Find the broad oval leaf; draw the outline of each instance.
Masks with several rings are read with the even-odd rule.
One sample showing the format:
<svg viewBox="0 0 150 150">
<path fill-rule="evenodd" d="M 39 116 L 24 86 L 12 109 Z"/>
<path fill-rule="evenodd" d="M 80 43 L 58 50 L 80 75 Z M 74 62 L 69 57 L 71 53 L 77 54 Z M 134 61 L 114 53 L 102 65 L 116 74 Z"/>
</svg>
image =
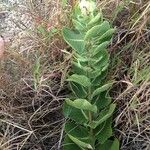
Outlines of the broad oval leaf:
<svg viewBox="0 0 150 150">
<path fill-rule="evenodd" d="M 68 135 L 68 136 L 73 142 L 79 146 L 79 147 L 88 149 L 93 150 L 93 149 L 91 145 L 92 144 L 86 143 L 74 137 L 69 134 Z"/>
<path fill-rule="evenodd" d="M 95 77 L 95 79 L 93 79 L 93 81 L 92 81 L 92 85 L 94 85 L 95 87 L 100 86 L 100 84 L 102 83 L 102 80 L 104 80 L 106 76 L 108 70 L 107 70 L 107 67 L 105 67 L 106 68 L 106 70 L 103 70 L 103 69 L 101 70 L 101 74 Z M 102 70 L 103 70 L 103 71 Z"/>
<path fill-rule="evenodd" d="M 84 86 L 82 87 L 87 87 L 91 86 L 91 83 L 89 78 L 84 75 L 83 75 L 74 74 L 70 76 L 67 80 L 68 81 L 74 82 L 78 84 Z"/>
<path fill-rule="evenodd" d="M 67 121 L 65 125 L 65 130 L 66 134 L 68 134 L 82 141 L 83 142 L 87 143 L 92 144 L 92 141 L 90 136 L 89 135 L 89 128 L 87 128 L 79 124 L 77 124 L 73 121 Z"/>
<path fill-rule="evenodd" d="M 63 112 L 65 117 L 68 118 L 69 118 L 77 122 L 78 123 L 83 124 L 88 122 L 88 116 L 85 116 L 80 109 L 75 108 L 69 105 L 65 102 L 63 106 Z"/>
<path fill-rule="evenodd" d="M 112 117 L 108 118 L 103 124 L 99 124 L 101 125 L 97 127 L 94 132 L 95 132 L 96 137 L 99 141 L 101 144 L 102 144 L 108 140 L 108 137 L 109 139 L 112 135 L 112 127 L 111 129 L 112 121 Z"/>
<path fill-rule="evenodd" d="M 100 110 L 105 109 L 103 108 L 108 107 L 109 104 L 110 106 L 111 100 L 111 99 L 108 94 L 107 91 L 102 92 L 99 96 L 98 96 L 96 100 L 95 99 L 94 97 L 93 101 L 98 108 Z"/>
<path fill-rule="evenodd" d="M 91 122 L 90 124 L 89 122 L 89 126 L 94 129 L 109 118 L 110 117 L 111 117 L 116 107 L 116 104 L 111 104 L 108 110 L 107 109 L 100 112 L 99 116 L 96 120 Z"/>
<path fill-rule="evenodd" d="M 118 139 L 115 138 L 114 140 L 108 140 L 103 144 L 101 144 L 97 145 L 96 150 L 119 150 L 119 143 Z"/>
<path fill-rule="evenodd" d="M 87 92 L 85 88 L 82 86 L 76 83 L 72 82 L 69 83 L 69 84 L 72 91 L 75 96 L 81 98 L 85 98 L 87 96 Z"/>
<path fill-rule="evenodd" d="M 64 139 L 63 146 L 63 150 L 84 150 L 82 149 L 76 144 L 66 135 Z"/>
<path fill-rule="evenodd" d="M 102 92 L 106 91 L 107 90 L 111 87 L 113 83 L 110 83 L 106 84 L 98 88 L 93 92 L 92 97 L 93 98 L 98 95 Z"/>
<path fill-rule="evenodd" d="M 91 67 L 85 66 L 84 66 L 76 62 L 74 62 L 72 63 L 73 67 L 72 65 L 73 72 L 77 72 L 75 73 L 82 75 L 86 75 L 94 71 L 92 70 L 94 69 L 89 68 Z"/>
<path fill-rule="evenodd" d="M 100 53 L 98 52 L 103 52 L 103 50 L 105 50 L 109 44 L 111 42 L 108 41 L 106 41 L 102 43 L 94 50 L 93 55 L 94 57 L 94 55 L 98 55 Z"/>
<path fill-rule="evenodd" d="M 110 27 L 109 22 L 105 21 L 100 25 L 97 25 L 93 27 L 89 30 L 87 32 L 85 36 L 85 40 L 95 37 L 99 35 L 103 35 L 107 30 L 108 32 L 108 30 Z"/>
<path fill-rule="evenodd" d="M 112 143 L 111 148 L 110 146 L 110 150 L 119 150 L 119 142 L 117 138 L 116 137 Z"/>
<path fill-rule="evenodd" d="M 103 69 L 101 70 L 104 71 L 106 66 L 106 70 L 109 65 L 108 62 L 109 64 L 109 56 L 106 52 L 103 57 L 102 55 L 102 58 L 97 60 L 93 65 L 93 67 L 97 69 L 99 68 Z"/>
<path fill-rule="evenodd" d="M 63 35 L 63 36 L 65 40 L 76 52 L 81 53 L 83 52 L 85 47 L 84 36 L 83 35 L 79 33 L 74 33 L 76 32 L 72 31 L 69 29 L 65 27 L 65 29 L 64 27 L 62 31 Z"/>
<path fill-rule="evenodd" d="M 89 137 L 89 133 L 88 129 L 83 126 L 80 125 L 75 123 L 74 121 L 67 121 L 65 124 L 65 131 L 66 133 L 71 135 L 80 139 L 88 139 Z"/>
<path fill-rule="evenodd" d="M 106 41 L 110 41 L 114 32 L 117 30 L 115 29 L 111 29 L 109 30 L 102 35 L 101 35 L 99 39 L 98 37 L 96 44 L 100 44 Z"/>
<path fill-rule="evenodd" d="M 84 110 L 91 111 L 95 113 L 97 112 L 97 108 L 96 105 L 93 105 L 85 99 L 77 99 L 73 101 L 69 99 L 66 99 L 66 103 L 69 105 L 79 109 Z"/>
<path fill-rule="evenodd" d="M 101 18 L 101 14 L 99 13 L 92 19 L 91 20 L 87 25 L 87 26 L 91 26 L 98 22 L 98 20 L 99 22 Z"/>
<path fill-rule="evenodd" d="M 76 29 L 80 31 L 84 31 L 85 29 L 85 25 L 78 21 L 74 19 L 72 21 Z"/>
</svg>

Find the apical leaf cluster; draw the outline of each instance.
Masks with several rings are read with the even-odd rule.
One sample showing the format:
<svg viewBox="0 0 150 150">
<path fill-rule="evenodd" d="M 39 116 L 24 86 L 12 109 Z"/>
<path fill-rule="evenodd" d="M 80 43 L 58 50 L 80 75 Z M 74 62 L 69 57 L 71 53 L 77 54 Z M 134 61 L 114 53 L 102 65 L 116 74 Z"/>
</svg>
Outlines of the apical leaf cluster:
<svg viewBox="0 0 150 150">
<path fill-rule="evenodd" d="M 115 150 L 119 150 L 119 143 L 117 139 L 113 137 L 112 126 L 112 115 L 115 109 L 116 105 L 112 103 L 109 94 L 109 90 L 113 83 L 105 80 L 107 74 L 109 63 L 109 54 L 107 48 L 112 38 L 112 36 L 115 31 L 110 25 L 108 21 L 104 21 L 102 15 L 95 10 L 92 12 L 86 14 L 81 12 L 81 9 L 78 4 L 73 11 L 72 19 L 73 25 L 73 30 L 66 27 L 63 28 L 63 35 L 64 39 L 73 50 L 73 54 L 72 67 L 71 73 L 67 79 L 72 93 L 69 98 L 66 98 L 64 106 L 64 116 L 68 119 L 65 125 L 65 129 L 66 135 L 64 141 L 64 150 Z"/>
</svg>

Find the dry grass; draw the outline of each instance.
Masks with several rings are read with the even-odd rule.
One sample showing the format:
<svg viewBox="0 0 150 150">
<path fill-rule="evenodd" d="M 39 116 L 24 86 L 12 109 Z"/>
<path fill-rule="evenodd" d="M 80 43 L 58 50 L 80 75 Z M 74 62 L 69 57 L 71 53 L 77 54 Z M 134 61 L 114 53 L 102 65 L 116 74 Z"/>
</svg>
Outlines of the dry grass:
<svg viewBox="0 0 150 150">
<path fill-rule="evenodd" d="M 112 19 L 113 25 L 117 26 L 118 31 L 116 35 L 114 36 L 114 40 L 110 49 L 112 61 L 110 67 L 111 71 L 110 73 L 110 77 L 115 78 L 117 82 L 114 86 L 112 90 L 112 96 L 114 100 L 118 103 L 118 109 L 116 110 L 116 114 L 115 123 L 116 133 L 121 141 L 121 149 L 126 150 L 149 150 L 150 148 L 150 114 L 150 50 L 150 44 L 149 46 L 150 38 L 150 21 L 150 2 L 148 1 L 113 1 L 114 0 L 107 2 L 103 1 L 99 4 L 104 7 L 104 12 L 106 15 L 106 17 Z M 110 13 L 113 8 L 114 12 Z"/>
<path fill-rule="evenodd" d="M 114 88 L 113 94 L 114 94 L 113 98 L 117 101 L 118 105 L 117 116 L 115 120 L 115 125 L 118 132 L 120 136 L 119 136 L 122 140 L 122 149 L 139 149 L 144 150 L 142 149 L 148 150 L 150 145 L 150 138 L 149 140 L 150 134 L 150 120 L 149 116 L 150 108 L 150 67 L 146 64 L 148 64 L 150 59 L 150 55 L 149 51 L 143 54 L 139 52 L 135 56 L 131 65 L 126 75 L 118 81 Z"/>
<path fill-rule="evenodd" d="M 63 41 L 60 34 L 60 30 L 63 24 L 68 24 L 66 16 L 67 10 L 63 11 L 60 4 L 60 1 L 53 1 L 43 0 L 43 2 L 33 0 L 24 2 L 27 8 L 24 14 L 29 17 L 29 28 L 24 21 L 19 22 L 20 27 L 27 26 L 13 37 L 10 43 L 8 43 L 4 58 L 1 62 L 0 83 L 0 150 L 14 150 L 18 149 L 39 150 L 48 150 L 46 149 L 56 150 L 60 145 L 64 119 L 61 111 L 62 107 L 62 103 L 67 93 L 64 81 L 69 65 L 69 60 L 71 56 L 67 56 L 63 55 L 63 51 L 66 46 Z M 111 93 L 113 98 L 118 104 L 118 108 L 116 111 L 115 126 L 117 135 L 121 141 L 121 150 L 148 150 L 150 145 L 150 120 L 149 116 L 150 96 L 150 66 L 149 68 L 150 60 L 149 44 L 150 40 L 150 21 L 150 2 L 147 0 L 141 1 L 139 0 L 135 1 L 131 0 L 127 1 L 113 0 L 102 0 L 97 3 L 104 13 L 104 17 L 111 20 L 113 25 L 118 29 L 111 46 L 110 47 L 111 58 L 110 73 L 110 78 L 115 78 L 117 82 L 114 86 Z M 50 36 L 48 32 L 54 25 L 58 30 Z"/>
<path fill-rule="evenodd" d="M 27 9 L 23 12 L 27 17 L 29 16 L 31 24 L 27 27 L 21 30 L 13 37 L 11 37 L 11 41 L 7 45 L 4 58 L 1 62 L 0 83 L 0 149 L 3 150 L 35 149 L 42 150 L 47 149 L 56 150 L 60 144 L 60 136 L 64 119 L 62 115 L 62 103 L 66 94 L 64 83 L 65 74 L 69 66 L 69 58 L 64 58 L 62 51 L 65 47 L 64 43 L 60 37 L 60 33 L 59 30 L 61 26 L 58 21 L 58 16 L 60 17 L 60 11 L 59 1 L 52 1 L 47 4 L 45 0 L 43 3 L 36 1 L 26 1 L 25 5 Z M 57 27 L 57 31 L 51 34 L 49 32 L 53 26 Z M 18 25 L 22 24 L 26 22 L 19 21 Z M 19 7 L 14 9 L 20 10 Z"/>
</svg>

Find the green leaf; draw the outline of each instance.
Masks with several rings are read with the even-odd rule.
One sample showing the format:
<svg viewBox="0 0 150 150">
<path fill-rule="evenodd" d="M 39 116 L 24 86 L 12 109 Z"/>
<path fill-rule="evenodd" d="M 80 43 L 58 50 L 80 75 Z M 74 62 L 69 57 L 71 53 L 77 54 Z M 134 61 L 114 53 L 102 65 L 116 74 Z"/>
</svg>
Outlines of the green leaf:
<svg viewBox="0 0 150 150">
<path fill-rule="evenodd" d="M 80 31 L 84 31 L 85 29 L 85 25 L 78 21 L 74 19 L 72 21 L 76 29 Z"/>
<path fill-rule="evenodd" d="M 101 67 L 100 69 L 95 69 L 94 67 L 94 70 L 93 70 L 88 73 L 90 78 L 94 78 L 94 80 L 97 76 L 101 75 L 102 71 Z"/>
<path fill-rule="evenodd" d="M 100 112 L 99 117 L 95 120 L 97 121 L 91 121 L 93 122 L 89 123 L 89 126 L 94 129 L 109 118 L 110 117 L 111 117 L 115 109 L 116 105 L 115 104 L 111 104 L 109 108 L 109 109 L 104 110 Z"/>
<path fill-rule="evenodd" d="M 84 150 L 82 149 L 77 145 L 67 136 L 66 135 L 63 143 L 63 150 Z"/>
<path fill-rule="evenodd" d="M 106 49 L 110 42 L 108 41 L 106 41 L 102 43 L 94 50 L 93 55 L 93 56 L 99 54 L 101 51 L 101 53 Z"/>
<path fill-rule="evenodd" d="M 65 131 L 66 133 L 71 135 L 80 139 L 86 139 L 86 142 L 89 137 L 89 133 L 88 129 L 80 125 L 75 123 L 76 122 L 71 121 L 67 121 L 65 125 Z"/>
<path fill-rule="evenodd" d="M 63 36 L 65 40 L 73 49 L 79 53 L 82 53 L 83 52 L 85 47 L 84 36 L 83 35 L 79 33 L 74 33 L 76 32 L 69 30 L 71 29 L 65 28 L 64 27 L 62 31 L 63 35 Z"/>
<path fill-rule="evenodd" d="M 96 105 L 93 105 L 85 99 L 77 99 L 73 101 L 69 100 L 71 99 L 66 99 L 66 103 L 69 105 L 79 109 L 84 110 L 91 111 L 95 113 L 97 112 L 97 108 Z"/>
<path fill-rule="evenodd" d="M 119 142 L 117 138 L 116 137 L 112 144 L 110 148 L 110 150 L 119 150 Z"/>
<path fill-rule="evenodd" d="M 88 62 L 88 58 L 85 57 L 78 54 L 76 54 L 76 61 L 79 62 Z"/>
<path fill-rule="evenodd" d="M 75 73 L 82 75 L 87 75 L 88 72 L 88 74 L 93 71 L 90 67 L 86 66 L 83 65 L 76 62 L 74 62 L 72 63 L 73 67 L 72 65 L 73 72 L 77 72 Z"/>
<path fill-rule="evenodd" d="M 94 132 L 95 132 L 96 136 L 96 137 L 102 145 L 105 141 L 106 143 L 106 140 L 112 136 L 112 127 L 111 129 L 112 121 L 112 117 L 111 117 L 109 118 L 102 124 L 100 124 L 100 126 L 96 128 Z"/>
<path fill-rule="evenodd" d="M 98 20 L 99 22 L 101 18 L 101 14 L 99 13 L 92 19 L 91 20 L 87 25 L 87 26 L 91 26 L 98 22 Z"/>
<path fill-rule="evenodd" d="M 107 68 L 109 66 L 106 66 L 104 71 L 102 68 L 101 73 L 100 75 L 99 73 L 99 75 L 94 78 L 96 79 L 93 79 L 92 84 L 93 85 L 97 87 L 98 86 L 102 83 L 102 80 L 104 80 L 106 76 L 108 71 Z"/>
<path fill-rule="evenodd" d="M 82 86 L 76 83 L 72 82 L 69 83 L 69 84 L 72 91 L 75 96 L 81 98 L 85 98 L 87 96 L 87 92 L 85 88 Z"/>
<path fill-rule="evenodd" d="M 106 91 L 107 90 L 111 87 L 113 83 L 110 83 L 106 84 L 98 88 L 93 92 L 92 97 L 93 98 L 98 95 L 102 92 Z"/>
<path fill-rule="evenodd" d="M 65 102 L 63 106 L 63 112 L 65 117 L 68 118 L 69 118 L 81 124 L 87 123 L 88 121 L 88 117 L 85 116 L 80 109 L 75 108 L 69 105 Z"/>
<path fill-rule="evenodd" d="M 97 44 L 100 44 L 106 41 L 110 41 L 114 32 L 117 30 L 115 29 L 111 29 L 106 32 L 101 36 L 99 36 L 101 37 L 97 39 Z"/>
<path fill-rule="evenodd" d="M 96 61 L 93 65 L 94 68 L 96 69 L 101 68 L 102 72 L 103 71 L 108 68 L 109 64 L 108 65 L 109 61 L 109 55 L 107 53 L 103 56 L 102 57 L 102 58 Z"/>
<path fill-rule="evenodd" d="M 79 147 L 93 150 L 92 146 L 91 145 L 80 140 L 74 137 L 69 134 L 68 135 L 68 136 L 73 142 L 79 146 Z"/>
<path fill-rule="evenodd" d="M 83 75 L 74 74 L 70 76 L 67 80 L 68 81 L 74 82 L 78 84 L 84 86 L 82 87 L 87 87 L 91 86 L 91 83 L 89 78 L 84 75 Z"/>
<path fill-rule="evenodd" d="M 104 21 L 101 25 L 97 25 L 93 27 L 89 30 L 87 32 L 85 36 L 85 40 L 95 37 L 99 35 L 103 35 L 110 27 L 109 23 L 106 21 Z"/>
<path fill-rule="evenodd" d="M 119 143 L 118 139 L 115 138 L 114 140 L 108 140 L 103 144 L 99 144 L 96 148 L 96 150 L 119 150 Z"/>
<path fill-rule="evenodd" d="M 91 137 L 89 135 L 89 129 L 85 127 L 75 123 L 76 122 L 71 121 L 67 121 L 65 125 L 65 131 L 68 135 L 69 134 L 74 137 L 82 141 L 83 142 L 91 144 L 92 142 Z"/>
<path fill-rule="evenodd" d="M 94 101 L 94 102 L 97 107 L 98 109 L 99 107 L 99 110 L 103 109 L 108 106 L 111 102 L 111 98 L 108 96 L 107 95 L 107 91 L 103 92 L 98 96 L 98 98 L 96 100 L 97 101 Z M 93 99 L 94 100 L 95 100 L 95 98 Z"/>
</svg>

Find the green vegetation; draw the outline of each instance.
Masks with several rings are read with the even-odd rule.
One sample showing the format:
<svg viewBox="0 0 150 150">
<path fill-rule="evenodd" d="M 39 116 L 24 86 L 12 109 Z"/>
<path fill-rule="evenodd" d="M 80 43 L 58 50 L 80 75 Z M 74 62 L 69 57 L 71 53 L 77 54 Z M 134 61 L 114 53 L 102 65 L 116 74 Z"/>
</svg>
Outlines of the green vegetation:
<svg viewBox="0 0 150 150">
<path fill-rule="evenodd" d="M 113 135 L 111 126 L 112 124 L 112 115 L 117 105 L 111 103 L 111 99 L 108 93 L 109 90 L 112 85 L 110 81 L 105 82 L 105 78 L 107 74 L 109 62 L 109 55 L 107 49 L 115 29 L 112 29 L 107 21 L 104 21 L 102 15 L 95 10 L 93 1 L 84 6 L 88 8 L 83 8 L 80 3 L 75 7 L 72 18 L 74 25 L 74 29 L 63 28 L 63 36 L 65 40 L 73 49 L 73 56 L 71 74 L 67 79 L 69 83 L 72 93 L 69 98 L 65 99 L 64 109 L 64 113 L 65 117 L 69 119 L 65 124 L 65 128 L 66 134 L 64 144 L 64 150 L 78 149 L 90 149 L 97 150 L 101 149 L 106 150 L 106 146 L 110 150 L 119 150 L 119 143 L 116 139 L 112 140 L 112 135 Z M 89 12 L 88 6 L 93 6 L 92 10 Z M 88 9 L 85 13 L 82 9 Z"/>
<path fill-rule="evenodd" d="M 78 6 L 79 0 L 23 0 L 0 0 L 0 34 L 5 38 L 5 47 L 3 56 L 0 60 L 0 149 L 5 150 L 31 150 L 35 149 L 40 150 L 57 150 L 71 148 L 76 150 L 81 149 L 92 149 L 97 148 L 99 144 L 101 149 L 118 149 L 113 147 L 119 145 L 120 150 L 150 150 L 150 123 L 149 118 L 150 106 L 150 45 L 150 0 L 97 0 L 96 4 L 90 0 L 87 2 L 83 0 L 79 7 L 83 8 L 81 12 Z"/>
</svg>

